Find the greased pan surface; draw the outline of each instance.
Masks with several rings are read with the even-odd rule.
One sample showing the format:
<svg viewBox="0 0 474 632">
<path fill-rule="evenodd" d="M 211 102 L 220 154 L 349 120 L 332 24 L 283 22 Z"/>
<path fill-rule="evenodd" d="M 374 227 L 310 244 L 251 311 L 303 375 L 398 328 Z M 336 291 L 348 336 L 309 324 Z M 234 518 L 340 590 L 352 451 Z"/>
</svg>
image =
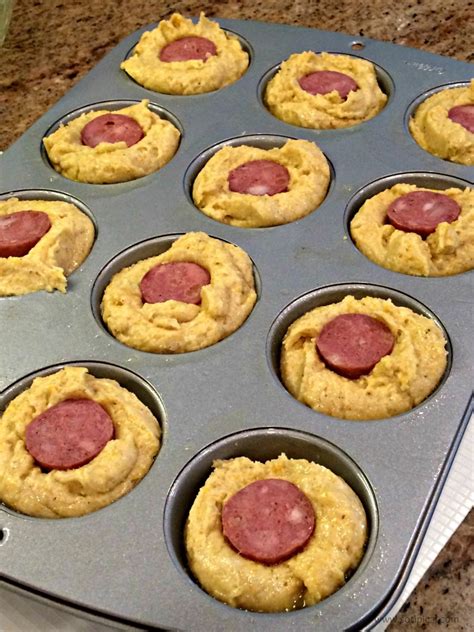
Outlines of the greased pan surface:
<svg viewBox="0 0 474 632">
<path fill-rule="evenodd" d="M 140 396 L 160 416 L 164 443 L 149 473 L 131 493 L 104 509 L 80 518 L 57 520 L 29 518 L 4 507 L 0 510 L 1 544 L 0 573 L 5 580 L 82 608 L 148 627 L 187 630 L 240 630 L 254 625 L 260 630 L 360 629 L 373 624 L 400 592 L 468 418 L 465 414 L 471 393 L 470 314 L 472 307 L 472 272 L 445 278 L 409 277 L 377 267 L 356 250 L 348 234 L 346 209 L 353 194 L 375 180 L 403 172 L 440 186 L 445 175 L 465 186 L 473 181 L 474 169 L 441 160 L 420 149 L 406 129 L 406 112 L 419 96 L 442 85 L 468 82 L 473 72 L 469 64 L 394 45 L 366 40 L 364 50 L 352 51 L 353 37 L 304 28 L 222 19 L 220 25 L 241 36 L 250 47 L 251 65 L 242 79 L 221 91 L 192 97 L 176 97 L 151 92 L 136 84 L 118 67 L 145 29 L 130 35 L 2 156 L 0 178 L 1 196 L 39 197 L 72 196 L 85 205 L 96 222 L 97 234 L 93 249 L 81 268 L 71 275 L 67 294 L 40 292 L 24 296 L 0 299 L 2 334 L 0 361 L 1 409 L 31 382 L 34 372 L 50 372 L 69 362 L 89 366 L 93 375 L 113 377 Z M 372 533 L 362 565 L 344 587 L 315 607 L 272 615 L 235 610 L 209 597 L 185 572 L 180 535 L 183 517 L 213 458 L 243 455 L 267 459 L 282 451 L 328 464 L 357 490 L 367 509 Z M 351 292 L 385 297 L 438 319 L 448 338 L 449 364 L 446 377 L 431 397 L 408 413 L 375 422 L 344 421 L 318 414 L 293 399 L 280 383 L 275 371 L 283 328 L 308 308 Z M 127 348 L 113 338 L 97 320 L 101 269 L 131 245 L 139 255 L 155 237 L 160 244 L 190 230 L 199 230 L 243 247 L 254 263 L 260 298 L 245 324 L 228 338 L 204 350 L 175 356 L 150 354 Z M 333 181 L 327 197 L 317 211 L 296 222 L 268 229 L 240 229 L 215 222 L 197 210 L 188 196 L 194 161 L 209 147 L 239 137 L 243 143 L 273 145 L 281 136 L 314 140 L 334 167 Z M 138 101 L 145 97 L 177 119 L 184 133 L 176 156 L 157 173 L 125 184 L 89 185 L 67 180 L 52 169 L 41 149 L 41 140 L 50 127 L 72 112 L 103 101 Z M 389 94 L 388 106 L 372 120 L 347 130 L 317 131 L 295 127 L 273 117 L 261 103 L 261 90 L 267 74 L 292 53 L 306 50 L 339 52 L 367 58 L 381 68 L 380 81 Z"/>
</svg>

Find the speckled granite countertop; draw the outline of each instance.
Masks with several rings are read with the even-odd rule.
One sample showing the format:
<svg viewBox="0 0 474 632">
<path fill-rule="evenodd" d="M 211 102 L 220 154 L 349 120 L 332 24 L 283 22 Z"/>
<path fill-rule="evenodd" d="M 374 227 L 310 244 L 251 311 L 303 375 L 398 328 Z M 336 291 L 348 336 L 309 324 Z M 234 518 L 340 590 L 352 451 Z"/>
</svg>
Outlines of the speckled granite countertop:
<svg viewBox="0 0 474 632">
<path fill-rule="evenodd" d="M 252 19 L 293 24 L 371 37 L 469 61 L 474 59 L 473 3 L 465 0 L 401 0 L 394 2 L 375 0 L 369 3 L 360 3 L 354 0 L 225 0 L 214 2 L 182 1 L 118 0 L 16 0 L 10 32 L 0 53 L 0 149 L 6 148 L 84 75 L 112 48 L 124 37 L 136 29 L 170 15 L 174 9 L 192 17 L 204 10 L 209 17 Z"/>
<path fill-rule="evenodd" d="M 0 50 L 0 149 L 5 149 L 100 60 L 103 56 L 125 36 L 142 26 L 168 16 L 175 10 L 191 16 L 203 11 L 210 17 L 250 19 L 300 25 L 385 40 L 468 61 L 474 61 L 474 3 L 464 0 L 400 0 L 396 2 L 374 0 L 370 3 L 360 3 L 355 0 L 293 0 L 226 0 L 218 2 L 178 1 L 173 3 L 148 0 L 16 0 L 11 27 L 4 45 Z M 471 629 L 474 595 L 472 586 L 474 539 L 474 511 L 469 515 L 425 575 L 410 599 L 389 627 L 390 632 L 405 630 L 441 630 L 463 631 Z"/>
</svg>

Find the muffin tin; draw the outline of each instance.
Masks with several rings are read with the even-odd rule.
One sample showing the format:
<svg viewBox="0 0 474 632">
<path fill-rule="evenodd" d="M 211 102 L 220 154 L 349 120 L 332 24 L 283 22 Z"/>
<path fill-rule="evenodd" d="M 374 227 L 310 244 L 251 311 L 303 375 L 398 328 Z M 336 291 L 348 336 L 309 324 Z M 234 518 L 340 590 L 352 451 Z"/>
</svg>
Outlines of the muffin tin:
<svg viewBox="0 0 474 632">
<path fill-rule="evenodd" d="M 236 20 L 219 20 L 220 25 L 247 41 L 252 61 L 245 75 L 233 85 L 210 94 L 182 97 L 157 94 L 139 86 L 118 67 L 145 29 L 130 35 L 5 153 L 0 178 L 0 198 L 62 198 L 77 204 L 96 221 L 97 239 L 85 263 L 69 277 L 68 294 L 42 292 L 0 299 L 0 317 L 3 327 L 0 367 L 0 410 L 38 374 L 50 372 L 66 364 L 86 365 L 94 375 L 114 378 L 134 392 L 159 415 L 164 441 L 153 467 L 133 491 L 110 506 L 83 517 L 59 520 L 30 518 L 3 506 L 0 510 L 0 575 L 8 585 L 108 619 L 150 629 L 204 630 L 343 630 L 371 629 L 386 614 L 402 591 L 469 417 L 471 357 L 468 342 L 472 304 L 472 272 L 446 278 L 411 277 L 380 268 L 365 258 L 352 243 L 348 230 L 349 218 L 367 195 L 377 191 L 379 181 L 395 182 L 405 172 L 409 181 L 433 182 L 435 188 L 472 185 L 474 169 L 441 160 L 422 150 L 409 135 L 405 120 L 411 104 L 440 85 L 467 84 L 473 69 L 469 64 L 394 45 L 312 29 Z M 236 610 L 208 596 L 187 573 L 182 541 L 183 522 L 193 497 L 209 473 L 212 459 L 245 455 L 258 459 L 273 458 L 282 452 L 328 465 L 354 488 L 366 507 L 371 532 L 363 562 L 344 587 L 316 606 L 288 613 L 264 614 Z M 327 417 L 300 404 L 283 388 L 278 375 L 279 344 L 287 325 L 309 308 L 349 294 L 391 297 L 395 303 L 435 317 L 446 331 L 449 367 L 440 386 L 427 400 L 408 413 L 380 421 L 356 422 Z M 118 261 L 129 263 L 162 251 L 180 234 L 198 229 L 244 248 L 254 262 L 259 300 L 242 328 L 210 348 L 179 355 L 157 355 L 127 348 L 112 337 L 100 321 L 99 302 L 104 283 Z M 205 216 L 192 204 L 190 189 L 197 166 L 221 144 L 249 143 L 267 147 L 276 146 L 286 137 L 315 141 L 333 166 L 332 183 L 326 198 L 317 210 L 299 221 L 274 228 L 244 229 L 223 225 Z M 176 156 L 158 172 L 129 183 L 93 186 L 68 180 L 54 171 L 41 147 L 41 138 L 73 113 L 147 98 L 184 132 Z M 379 81 L 389 93 L 388 105 L 373 120 L 345 130 L 318 131 L 294 127 L 273 117 L 262 104 L 262 88 L 277 65 L 292 53 L 306 50 L 354 54 L 372 60 L 379 68 Z"/>
</svg>

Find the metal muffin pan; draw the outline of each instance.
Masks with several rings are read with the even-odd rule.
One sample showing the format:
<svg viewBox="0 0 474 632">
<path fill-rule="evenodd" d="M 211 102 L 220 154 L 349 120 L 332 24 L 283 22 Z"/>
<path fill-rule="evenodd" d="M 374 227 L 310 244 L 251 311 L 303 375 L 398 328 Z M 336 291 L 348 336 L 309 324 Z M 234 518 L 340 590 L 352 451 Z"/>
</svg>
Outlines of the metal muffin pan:
<svg viewBox="0 0 474 632">
<path fill-rule="evenodd" d="M 404 124 L 409 106 L 420 96 L 444 84 L 467 83 L 473 71 L 469 64 L 386 43 L 357 37 L 364 47 L 356 54 L 377 63 L 393 84 L 388 105 L 371 121 L 343 130 L 314 131 L 287 124 L 270 115 L 261 101 L 262 80 L 290 54 L 307 50 L 353 53 L 354 37 L 311 29 L 236 20 L 217 20 L 250 44 L 252 63 L 241 79 L 225 89 L 197 96 L 169 96 L 141 88 L 118 67 L 145 29 L 128 36 L 3 155 L 0 177 L 1 199 L 20 189 L 48 199 L 52 190 L 77 199 L 89 209 L 97 226 L 96 243 L 82 266 L 70 277 L 67 294 L 42 292 L 0 299 L 0 320 L 3 332 L 0 359 L 0 410 L 34 373 L 72 362 L 97 367 L 112 377 L 123 369 L 139 376 L 153 391 L 164 433 L 164 443 L 150 471 L 134 490 L 112 505 L 81 518 L 57 520 L 30 518 L 3 507 L 0 511 L 1 546 L 0 575 L 7 585 L 87 613 L 149 629 L 211 630 L 353 630 L 370 629 L 400 596 L 469 417 L 472 363 L 469 345 L 472 273 L 445 278 L 411 277 L 380 268 L 362 256 L 348 237 L 347 220 L 353 195 L 383 178 L 396 178 L 401 172 L 473 182 L 474 170 L 433 157 L 415 144 Z M 362 564 L 344 587 L 316 606 L 290 613 L 264 614 L 236 610 L 208 596 L 186 573 L 180 541 L 183 516 L 214 455 L 273 457 L 279 450 L 331 464 L 356 488 L 369 513 L 370 539 Z M 369 292 L 398 297 L 434 315 L 446 330 L 451 366 L 436 392 L 412 411 L 384 420 L 365 422 L 346 421 L 322 415 L 300 404 L 281 386 L 273 366 L 282 315 L 320 293 L 364 290 L 365 283 Z M 150 239 L 163 244 L 174 235 L 198 229 L 242 247 L 252 259 L 260 282 L 259 301 L 243 326 L 220 343 L 199 351 L 177 355 L 144 353 L 117 342 L 99 322 L 97 291 L 100 271 L 120 253 Z M 296 222 L 272 228 L 244 229 L 220 224 L 199 212 L 189 197 L 193 161 L 217 145 L 259 135 L 300 138 L 315 141 L 333 165 L 332 186 L 318 210 Z M 184 133 L 176 156 L 160 171 L 134 181 L 106 186 L 77 183 L 57 174 L 44 158 L 40 141 L 49 129 L 69 114 L 106 101 L 138 101 L 145 97 L 179 121 Z"/>
</svg>

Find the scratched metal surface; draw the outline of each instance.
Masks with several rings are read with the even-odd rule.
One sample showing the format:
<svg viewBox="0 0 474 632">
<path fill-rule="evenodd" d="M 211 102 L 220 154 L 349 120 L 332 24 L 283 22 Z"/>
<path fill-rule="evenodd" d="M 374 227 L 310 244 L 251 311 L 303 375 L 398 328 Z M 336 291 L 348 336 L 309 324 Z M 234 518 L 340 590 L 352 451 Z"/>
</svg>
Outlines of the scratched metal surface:
<svg viewBox="0 0 474 632">
<path fill-rule="evenodd" d="M 87 364 L 95 375 L 110 375 L 135 392 L 159 414 L 165 437 L 162 448 L 148 475 L 130 494 L 105 509 L 81 518 L 53 521 L 21 516 L 5 507 L 0 510 L 0 525 L 5 535 L 1 543 L 0 573 L 7 585 L 101 616 L 143 627 L 190 630 L 240 630 L 254 625 L 259 630 L 358 630 L 374 626 L 400 594 L 468 418 L 465 413 L 470 400 L 472 362 L 467 340 L 470 322 L 466 315 L 472 307 L 472 274 L 427 279 L 406 276 L 377 267 L 357 251 L 346 231 L 354 193 L 377 180 L 406 172 L 412 181 L 442 189 L 454 182 L 462 186 L 473 182 L 474 169 L 440 160 L 419 148 L 406 129 L 406 117 L 412 103 L 427 91 L 471 79 L 471 65 L 400 46 L 359 38 L 366 46 L 356 54 L 378 64 L 380 83 L 391 93 L 387 107 L 371 121 L 343 131 L 313 131 L 292 126 L 275 119 L 261 104 L 262 85 L 278 64 L 294 52 L 308 50 L 352 53 L 353 37 L 310 29 L 235 20 L 219 20 L 220 24 L 247 40 L 253 60 L 243 79 L 222 91 L 191 97 L 175 97 L 151 92 L 136 84 L 118 68 L 143 31 L 131 34 L 1 157 L 0 188 L 3 198 L 18 190 L 23 197 L 70 195 L 86 207 L 98 226 L 96 242 L 84 265 L 70 277 L 67 295 L 41 293 L 1 299 L 0 409 L 31 381 L 31 374 L 67 363 Z M 215 456 L 245 454 L 267 459 L 280 451 L 329 464 L 355 487 L 364 502 L 371 521 L 371 539 L 361 567 L 342 589 L 316 606 L 291 613 L 257 614 L 233 609 L 207 596 L 186 572 L 180 535 L 186 510 Z M 349 292 L 386 296 L 436 318 L 446 330 L 451 366 L 436 393 L 410 412 L 387 420 L 354 423 L 326 417 L 299 404 L 285 391 L 277 376 L 278 345 L 285 326 L 307 308 Z M 101 285 L 109 267 L 98 273 L 125 249 L 122 262 L 168 243 L 178 234 L 198 229 L 241 246 L 252 257 L 259 282 L 259 301 L 246 323 L 227 339 L 208 349 L 176 356 L 147 354 L 124 346 L 110 336 L 97 317 Z M 244 142 L 270 145 L 282 136 L 316 141 L 335 168 L 330 193 L 318 210 L 300 221 L 269 229 L 241 229 L 220 224 L 201 214 L 193 205 L 188 190 L 197 161 L 205 150 L 224 141 Z M 184 133 L 177 155 L 159 172 L 129 183 L 101 186 L 72 182 L 53 171 L 41 150 L 41 139 L 49 128 L 69 113 L 102 101 L 139 100 L 146 97 L 180 123 Z"/>
</svg>

